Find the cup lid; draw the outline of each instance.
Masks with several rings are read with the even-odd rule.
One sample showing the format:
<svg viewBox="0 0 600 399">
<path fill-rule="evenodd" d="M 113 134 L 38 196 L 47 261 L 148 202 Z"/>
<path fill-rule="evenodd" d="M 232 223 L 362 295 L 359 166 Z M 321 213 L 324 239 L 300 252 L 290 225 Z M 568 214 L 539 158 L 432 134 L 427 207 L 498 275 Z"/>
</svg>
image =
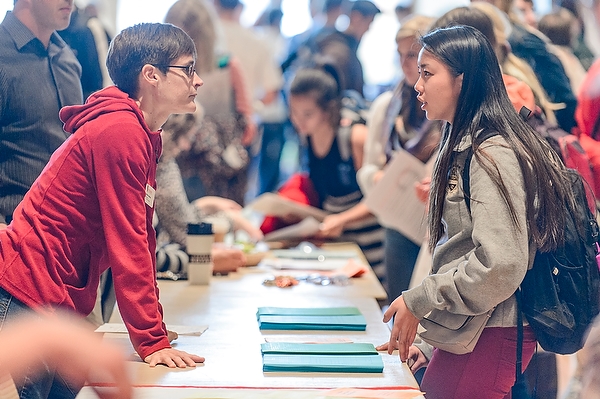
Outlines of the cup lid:
<svg viewBox="0 0 600 399">
<path fill-rule="evenodd" d="M 196 223 L 191 223 L 187 225 L 187 233 L 191 235 L 211 235 L 212 233 L 212 226 L 210 223 L 206 223 L 202 222 L 203 223 L 194 224 Z"/>
</svg>

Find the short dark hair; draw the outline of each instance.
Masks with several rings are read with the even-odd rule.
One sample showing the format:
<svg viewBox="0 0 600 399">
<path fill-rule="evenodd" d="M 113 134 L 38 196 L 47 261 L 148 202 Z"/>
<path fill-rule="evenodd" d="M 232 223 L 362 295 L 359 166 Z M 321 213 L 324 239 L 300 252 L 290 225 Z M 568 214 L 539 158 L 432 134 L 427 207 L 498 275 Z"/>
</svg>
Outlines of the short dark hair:
<svg viewBox="0 0 600 399">
<path fill-rule="evenodd" d="M 116 86 L 130 96 L 135 97 L 138 91 L 138 77 L 144 65 L 149 64 L 157 66 L 163 73 L 167 72 L 166 66 L 183 56 L 190 55 L 196 60 L 196 51 L 193 40 L 181 29 L 171 24 L 155 23 L 141 23 L 125 29 L 118 34 L 111 42 L 108 52 L 106 63 L 109 74 Z"/>
<path fill-rule="evenodd" d="M 349 12 L 357 12 L 366 17 L 369 16 L 374 16 L 377 14 L 381 13 L 381 10 L 372 2 L 368 0 L 357 0 L 353 1 Z"/>
<path fill-rule="evenodd" d="M 215 0 L 216 5 L 222 7 L 220 8 L 228 10 L 232 10 L 234 9 L 240 5 L 240 1 L 238 0 Z"/>
<path fill-rule="evenodd" d="M 324 12 L 326 12 L 342 7 L 343 3 L 344 3 L 343 0 L 325 0 L 325 2 L 323 8 Z"/>
<path fill-rule="evenodd" d="M 283 15 L 282 9 L 276 8 L 275 9 L 271 9 L 268 14 L 267 19 L 268 25 L 272 26 L 275 25 L 279 25 L 281 22 Z"/>
<path fill-rule="evenodd" d="M 575 16 L 568 10 L 564 8 L 560 8 L 555 12 L 550 13 L 543 16 L 538 23 L 538 30 L 548 37 L 553 44 L 565 46 L 570 46 L 574 39 L 573 25 L 576 21 Z"/>
</svg>

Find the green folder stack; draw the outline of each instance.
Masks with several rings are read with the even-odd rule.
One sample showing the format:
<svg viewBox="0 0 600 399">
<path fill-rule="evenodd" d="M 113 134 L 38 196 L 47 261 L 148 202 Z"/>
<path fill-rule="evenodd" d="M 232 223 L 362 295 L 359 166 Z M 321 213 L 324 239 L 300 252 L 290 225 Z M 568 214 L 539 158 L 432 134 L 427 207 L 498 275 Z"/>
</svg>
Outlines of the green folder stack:
<svg viewBox="0 0 600 399">
<path fill-rule="evenodd" d="M 355 331 L 366 331 L 366 321 L 364 317 L 356 307 L 311 308 L 292 308 L 270 307 L 262 307 L 258 309 L 257 316 L 260 330 L 332 330 Z"/>
<path fill-rule="evenodd" d="M 381 373 L 383 369 L 383 360 L 371 343 L 345 343 L 323 344 L 308 344 L 280 342 L 278 343 L 265 343 L 260 346 L 263 356 L 263 371 L 268 372 L 333 372 L 356 373 Z"/>
</svg>

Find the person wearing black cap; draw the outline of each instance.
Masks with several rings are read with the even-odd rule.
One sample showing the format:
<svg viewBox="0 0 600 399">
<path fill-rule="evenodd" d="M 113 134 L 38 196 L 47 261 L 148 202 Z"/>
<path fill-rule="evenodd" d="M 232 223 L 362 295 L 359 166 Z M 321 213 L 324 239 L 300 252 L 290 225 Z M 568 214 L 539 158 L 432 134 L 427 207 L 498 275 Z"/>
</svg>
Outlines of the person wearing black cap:
<svg viewBox="0 0 600 399">
<path fill-rule="evenodd" d="M 317 45 L 320 53 L 333 59 L 343 73 L 343 86 L 345 89 L 354 90 L 363 95 L 363 87 L 364 85 L 362 65 L 357 55 L 357 51 L 360 41 L 371 25 L 376 15 L 382 11 L 373 3 L 367 0 L 356 0 L 351 3 L 349 15 L 349 26 L 342 32 L 337 31 L 319 39 Z"/>
</svg>

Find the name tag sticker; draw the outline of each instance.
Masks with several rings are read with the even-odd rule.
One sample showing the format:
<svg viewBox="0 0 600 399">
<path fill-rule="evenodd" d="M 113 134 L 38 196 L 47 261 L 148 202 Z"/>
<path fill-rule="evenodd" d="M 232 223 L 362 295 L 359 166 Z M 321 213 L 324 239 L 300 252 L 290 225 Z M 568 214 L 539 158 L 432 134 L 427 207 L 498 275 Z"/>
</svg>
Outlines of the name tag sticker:
<svg viewBox="0 0 600 399">
<path fill-rule="evenodd" d="M 149 207 L 153 208 L 155 196 L 155 190 L 151 185 L 147 184 L 146 183 L 145 198 L 145 202 Z"/>
</svg>

